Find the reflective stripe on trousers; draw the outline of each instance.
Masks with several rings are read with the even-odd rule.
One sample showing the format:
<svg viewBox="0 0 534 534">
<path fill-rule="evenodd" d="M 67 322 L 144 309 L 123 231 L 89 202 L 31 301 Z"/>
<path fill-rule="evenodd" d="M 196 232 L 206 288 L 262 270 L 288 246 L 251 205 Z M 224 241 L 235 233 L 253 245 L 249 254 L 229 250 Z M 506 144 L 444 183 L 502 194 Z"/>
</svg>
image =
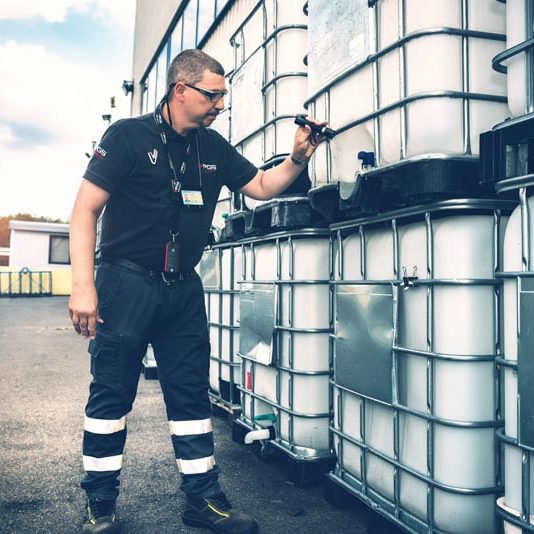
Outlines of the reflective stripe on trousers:
<svg viewBox="0 0 534 534">
<path fill-rule="evenodd" d="M 209 355 L 210 351 L 202 286 L 198 276 L 165 284 L 160 278 L 150 279 L 116 265 L 103 264 L 97 268 L 96 282 L 99 299 L 99 311 L 104 323 L 97 325 L 96 338 L 89 343 L 92 379 L 84 424 L 83 457 L 86 473 L 81 485 L 90 496 L 100 498 L 114 498 L 118 495 L 119 477 L 127 431 L 126 416 L 131 410 L 136 394 L 143 359 L 148 343 L 152 344 L 158 367 L 158 375 L 163 393 L 177 465 L 182 475 L 182 490 L 189 494 L 208 496 L 221 491 L 218 482 L 218 471 L 213 454 L 213 435 L 210 416 L 211 410 L 208 394 Z M 147 432 L 143 428 L 137 427 L 136 432 Z"/>
<path fill-rule="evenodd" d="M 211 470 L 215 465 L 215 461 L 213 455 L 213 439 L 211 418 L 206 419 L 182 421 L 169 421 L 173 444 L 175 452 L 177 466 L 181 474 L 187 475 L 205 473 Z M 203 452 L 205 456 L 195 458 L 191 458 L 191 453 L 194 448 L 199 455 Z"/>
</svg>

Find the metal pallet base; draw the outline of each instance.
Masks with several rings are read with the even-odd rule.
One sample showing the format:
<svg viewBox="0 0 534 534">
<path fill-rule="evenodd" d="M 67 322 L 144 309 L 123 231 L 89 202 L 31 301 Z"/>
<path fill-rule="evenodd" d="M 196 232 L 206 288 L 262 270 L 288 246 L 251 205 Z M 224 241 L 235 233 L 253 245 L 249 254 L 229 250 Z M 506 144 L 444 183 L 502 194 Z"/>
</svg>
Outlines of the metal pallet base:
<svg viewBox="0 0 534 534">
<path fill-rule="evenodd" d="M 383 515 L 373 503 L 363 500 L 356 494 L 339 484 L 336 477 L 332 477 L 330 472 L 325 477 L 324 496 L 326 501 L 339 508 L 358 508 L 368 515 L 368 531 L 374 534 L 396 534 L 402 532 L 402 525 L 392 523 L 389 517 Z M 409 528 L 406 532 L 412 532 Z"/>
<path fill-rule="evenodd" d="M 298 487 L 307 486 L 324 482 L 324 475 L 335 466 L 336 459 L 333 454 L 328 456 L 320 457 L 299 457 L 286 448 L 275 440 L 267 440 L 260 442 L 256 442 L 252 445 L 259 449 L 259 455 L 265 459 L 271 458 L 282 462 L 285 473 L 288 479 Z M 245 435 L 252 429 L 239 419 L 232 422 L 232 438 L 236 443 L 244 444 Z"/>
<path fill-rule="evenodd" d="M 226 401 L 215 393 L 209 392 L 209 396 L 213 411 L 217 414 L 217 411 L 221 412 L 224 414 L 230 414 L 233 418 L 239 415 L 241 411 L 241 406 Z"/>
</svg>

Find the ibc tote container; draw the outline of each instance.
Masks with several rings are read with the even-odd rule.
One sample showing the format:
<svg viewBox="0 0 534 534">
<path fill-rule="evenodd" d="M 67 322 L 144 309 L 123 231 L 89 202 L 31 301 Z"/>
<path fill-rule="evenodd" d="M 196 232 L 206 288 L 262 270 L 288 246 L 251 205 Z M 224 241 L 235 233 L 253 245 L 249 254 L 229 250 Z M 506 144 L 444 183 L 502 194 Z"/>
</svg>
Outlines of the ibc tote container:
<svg viewBox="0 0 534 534">
<path fill-rule="evenodd" d="M 506 231 L 504 243 L 504 290 L 503 294 L 504 308 L 504 357 L 500 359 L 502 385 L 504 390 L 504 412 L 505 424 L 504 431 L 499 431 L 499 436 L 504 445 L 504 496 L 498 499 L 497 506 L 499 514 L 504 520 L 504 530 L 506 534 L 518 534 L 534 530 L 534 443 L 534 397 L 533 393 L 534 365 L 533 355 L 534 349 L 531 333 L 531 329 L 533 317 L 534 271 L 532 252 L 534 248 L 534 230 L 532 224 L 534 213 L 534 196 L 527 196 L 527 188 L 523 186 L 520 190 L 520 204 L 511 215 Z"/>
<path fill-rule="evenodd" d="M 209 55 L 217 59 L 223 66 L 227 75 L 231 75 L 234 65 L 234 49 L 231 43 L 231 38 L 237 30 L 258 4 L 258 0 L 233 0 L 223 16 L 203 41 L 199 43 L 199 47 Z"/>
<path fill-rule="evenodd" d="M 520 203 L 512 214 L 506 230 L 504 245 L 504 357 L 499 359 L 504 398 L 505 428 L 498 434 L 504 446 L 504 494 L 497 502 L 498 513 L 503 520 L 505 534 L 517 534 L 534 531 L 534 413 L 533 380 L 534 376 L 533 347 L 530 332 L 532 321 L 532 303 L 534 267 L 533 260 L 534 230 L 532 225 L 534 204 L 532 189 L 534 185 L 534 133 L 532 128 L 534 123 L 534 3 L 530 0 L 508 0 L 507 5 L 507 50 L 495 59 L 496 69 L 507 71 L 510 109 L 513 119 L 497 126 L 489 135 L 495 138 L 493 159 L 497 162 L 497 192 L 502 193 L 513 193 Z"/>
<path fill-rule="evenodd" d="M 243 278 L 242 247 L 239 243 L 217 243 L 205 249 L 199 267 L 200 274 L 203 282 L 211 350 L 210 357 L 209 377 L 210 387 L 209 395 L 212 403 L 232 413 L 238 413 L 241 407 L 240 394 L 238 388 L 241 382 L 241 361 L 238 355 L 239 339 L 239 283 Z"/>
<path fill-rule="evenodd" d="M 219 114 L 216 120 L 211 127 L 223 136 L 227 141 L 231 139 L 230 129 L 231 109 L 230 103 L 231 99 L 231 77 L 233 72 L 235 59 L 234 58 L 235 52 L 231 42 L 231 38 L 249 16 L 252 11 L 256 8 L 259 0 L 235 0 L 217 25 L 199 45 L 200 48 L 209 55 L 217 59 L 222 65 L 225 71 L 227 80 L 227 86 L 229 93 L 225 99 L 225 107 Z"/>
<path fill-rule="evenodd" d="M 314 154 L 310 175 L 315 186 L 330 182 L 353 182 L 358 165 L 357 156 L 361 151 L 374 153 L 376 169 L 369 176 L 396 179 L 409 175 L 393 193 L 392 203 L 401 195 L 420 195 L 424 186 L 436 195 L 432 198 L 420 198 L 420 201 L 437 200 L 437 192 L 449 198 L 470 188 L 476 191 L 477 157 L 479 149 L 479 134 L 506 116 L 506 80 L 491 68 L 492 58 L 504 48 L 505 6 L 492 0 L 374 0 L 368 2 L 348 0 L 309 0 L 308 113 L 328 120 L 337 133 L 333 140 L 323 143 Z"/>
<path fill-rule="evenodd" d="M 332 225 L 336 246 L 335 287 L 334 376 L 332 384 L 334 413 L 331 427 L 338 464 L 328 476 L 330 491 L 348 490 L 401 527 L 413 532 L 496 533 L 494 503 L 500 482 L 499 454 L 494 429 L 500 425 L 495 360 L 499 344 L 499 283 L 494 276 L 500 265 L 499 247 L 507 214 L 513 206 L 510 202 L 472 199 L 448 201 L 390 212 L 383 215 Z"/>
<path fill-rule="evenodd" d="M 534 16 L 534 6 L 531 0 L 506 0 L 506 40 L 507 50 L 497 56 L 494 60 L 494 67 L 497 71 L 507 73 L 508 104 L 512 117 L 516 118 L 534 111 L 534 30 L 533 26 Z"/>
<path fill-rule="evenodd" d="M 506 120 L 494 126 L 491 131 L 485 132 L 480 137 L 482 169 L 481 167 L 481 182 L 491 183 L 501 193 L 530 185 L 524 177 L 534 172 L 534 159 L 530 154 L 532 149 L 534 124 L 534 2 L 530 0 L 509 0 L 506 4 L 507 26 L 507 49 L 493 58 L 493 68 L 500 73 L 507 74 L 509 114 Z"/>
<path fill-rule="evenodd" d="M 331 304 L 329 284 L 331 265 L 331 247 L 328 229 L 299 229 L 242 240 L 245 259 L 245 276 L 240 293 L 240 343 L 239 352 L 242 359 L 242 411 L 234 426 L 234 437 L 238 434 L 250 433 L 250 439 L 264 439 L 302 467 L 301 472 L 307 477 L 306 466 L 331 465 L 332 455 L 328 432 L 330 414 L 329 383 L 331 364 L 330 358 Z"/>
<path fill-rule="evenodd" d="M 307 50 L 307 18 L 304 12 L 304 0 L 261 0 L 230 39 L 234 49 L 234 68 L 230 79 L 231 93 L 231 142 L 251 161 L 260 167 L 288 153 L 292 148 L 295 128 L 293 122 L 295 115 L 304 112 L 303 105 L 307 95 L 305 57 Z"/>
<path fill-rule="evenodd" d="M 534 470 L 531 466 L 534 450 L 534 404 L 532 381 L 534 374 L 530 328 L 532 321 L 533 264 L 532 260 L 533 234 L 532 221 L 534 202 L 532 191 L 534 183 L 534 2 L 530 0 L 508 0 L 506 4 L 507 26 L 507 50 L 494 58 L 494 69 L 507 74 L 511 118 L 481 136 L 483 179 L 494 183 L 497 192 L 519 200 L 519 204 L 511 215 L 506 231 L 504 243 L 504 272 L 500 274 L 504 279 L 503 302 L 504 355 L 498 361 L 504 400 L 504 428 L 497 431 L 504 449 L 504 495 L 497 500 L 497 512 L 503 520 L 505 534 L 517 534 L 534 530 Z"/>
<path fill-rule="evenodd" d="M 216 120 L 211 127 L 225 138 L 230 141 L 231 137 L 231 81 L 234 65 L 234 48 L 231 43 L 231 38 L 258 4 L 258 0 L 238 0 L 233 2 L 222 18 L 203 41 L 199 44 L 199 48 L 219 61 L 225 70 L 229 93 L 225 99 L 225 107 L 219 114 Z M 226 215 L 233 211 L 232 193 L 226 188 L 222 188 L 213 221 L 213 225 L 220 229 L 224 226 Z"/>
</svg>

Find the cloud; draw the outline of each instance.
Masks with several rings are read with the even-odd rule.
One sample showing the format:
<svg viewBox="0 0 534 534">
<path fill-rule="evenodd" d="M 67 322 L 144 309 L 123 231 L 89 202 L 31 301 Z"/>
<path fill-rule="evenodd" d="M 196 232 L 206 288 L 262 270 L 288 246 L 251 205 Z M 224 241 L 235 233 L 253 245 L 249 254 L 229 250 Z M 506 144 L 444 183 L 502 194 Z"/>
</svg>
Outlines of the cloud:
<svg viewBox="0 0 534 534">
<path fill-rule="evenodd" d="M 6 146 L 14 149 L 27 147 L 27 143 L 33 146 L 39 146 L 53 143 L 56 139 L 52 132 L 36 125 L 18 122 L 8 123 L 9 124 L 2 125 L 2 134 L 0 134 L 0 147 L 3 143 Z"/>
<path fill-rule="evenodd" d="M 38 139 L 41 143 L 46 141 L 47 135 L 50 139 L 67 140 L 80 140 L 90 134 L 86 128 L 98 129 L 101 124 L 101 114 L 108 110 L 109 97 L 116 92 L 112 81 L 102 75 L 95 67 L 69 61 L 49 52 L 40 45 L 20 44 L 10 41 L 0 46 L 0 79 L 4 81 L 0 85 L 0 124 L 8 126 L 14 136 L 20 135 L 25 131 L 33 137 L 38 133 Z"/>
<path fill-rule="evenodd" d="M 29 0 L 3 0 L 0 10 L 0 19 L 18 19 L 36 17 L 41 17 L 50 22 L 60 22 L 64 20 L 68 10 L 77 5 L 87 3 L 76 0 L 41 0 L 37 2 Z"/>
<path fill-rule="evenodd" d="M 0 216 L 24 212 L 39 216 L 46 216 L 68 220 L 87 161 L 82 152 L 84 147 L 76 143 L 61 143 L 43 147 L 33 147 L 25 151 L 19 148 L 13 149 L 5 146 L 1 148 L 0 167 L 0 182 L 2 189 L 0 205 Z"/>
<path fill-rule="evenodd" d="M 123 29 L 132 30 L 133 16 L 132 18 L 134 0 L 9 0 L 2 0 L 0 7 L 0 20 L 11 20 L 38 17 L 42 18 L 48 22 L 64 22 L 70 12 L 78 12 L 94 16 L 102 21 L 111 25 L 119 26 Z"/>
<path fill-rule="evenodd" d="M 95 66 L 64 59 L 39 45 L 17 43 L 10 41 L 0 45 L 0 103 L 0 183 L 2 188 L 0 214 L 15 213 L 19 211 L 64 218 L 68 216 L 87 161 L 84 152 L 91 152 L 91 143 L 98 140 L 107 125 L 100 116 L 109 112 L 109 100 L 111 95 L 118 95 L 119 80 L 112 80 Z M 113 120 L 128 115 L 128 99 L 122 95 L 117 102 L 122 106 L 113 112 Z"/>
<path fill-rule="evenodd" d="M 134 28 L 135 0 L 97 0 L 87 3 L 94 9 L 94 13 L 98 18 L 111 26 L 118 27 L 123 31 L 133 32 Z"/>
<path fill-rule="evenodd" d="M 135 0 L 0 0 L 0 21 L 6 21 L 10 34 L 0 41 L 0 195 L 0 215 L 24 212 L 53 217 L 68 218 L 87 163 L 86 152 L 92 152 L 92 142 L 98 141 L 108 124 L 101 119 L 103 114 L 112 113 L 113 121 L 129 115 L 129 98 L 124 96 L 120 86 L 131 66 L 128 57 L 132 41 Z M 116 96 L 117 108 L 110 111 L 110 96 Z"/>
</svg>

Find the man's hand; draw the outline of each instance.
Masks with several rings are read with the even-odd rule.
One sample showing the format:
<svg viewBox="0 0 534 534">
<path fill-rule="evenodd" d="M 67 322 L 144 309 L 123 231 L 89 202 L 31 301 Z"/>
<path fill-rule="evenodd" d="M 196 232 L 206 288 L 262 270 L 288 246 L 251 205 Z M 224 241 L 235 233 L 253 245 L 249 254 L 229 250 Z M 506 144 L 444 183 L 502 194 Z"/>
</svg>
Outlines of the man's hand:
<svg viewBox="0 0 534 534">
<path fill-rule="evenodd" d="M 96 239 L 96 223 L 99 216 L 110 195 L 106 191 L 84 179 L 78 193 L 71 218 L 69 243 L 72 273 L 72 288 L 69 303 L 69 312 L 74 328 L 78 334 L 94 339 L 96 333 L 96 324 L 101 321 L 98 312 L 98 298 L 94 282 L 94 255 Z"/>
<path fill-rule="evenodd" d="M 73 288 L 71 296 L 69 300 L 69 311 L 73 326 L 76 332 L 87 338 L 94 339 L 96 332 L 96 324 L 104 321 L 99 317 L 98 306 L 98 299 L 95 287 L 93 286 L 77 290 Z"/>
<path fill-rule="evenodd" d="M 290 157 L 286 158 L 282 163 L 266 170 L 259 170 L 253 179 L 240 189 L 239 192 L 251 198 L 259 200 L 268 200 L 274 198 L 287 189 L 302 171 L 304 166 L 308 161 L 316 149 L 319 143 L 323 141 L 324 137 L 320 134 L 314 133 L 311 126 L 306 125 L 297 127 L 295 135 L 293 149 Z M 307 118 L 308 121 L 322 127 L 327 125 L 328 121 L 318 121 Z"/>
<path fill-rule="evenodd" d="M 295 136 L 292 156 L 302 161 L 308 161 L 316 149 L 319 143 L 325 139 L 320 134 L 314 133 L 311 127 L 307 125 L 298 126 Z M 308 121 L 322 127 L 327 125 L 328 121 L 320 121 L 307 117 Z"/>
</svg>

